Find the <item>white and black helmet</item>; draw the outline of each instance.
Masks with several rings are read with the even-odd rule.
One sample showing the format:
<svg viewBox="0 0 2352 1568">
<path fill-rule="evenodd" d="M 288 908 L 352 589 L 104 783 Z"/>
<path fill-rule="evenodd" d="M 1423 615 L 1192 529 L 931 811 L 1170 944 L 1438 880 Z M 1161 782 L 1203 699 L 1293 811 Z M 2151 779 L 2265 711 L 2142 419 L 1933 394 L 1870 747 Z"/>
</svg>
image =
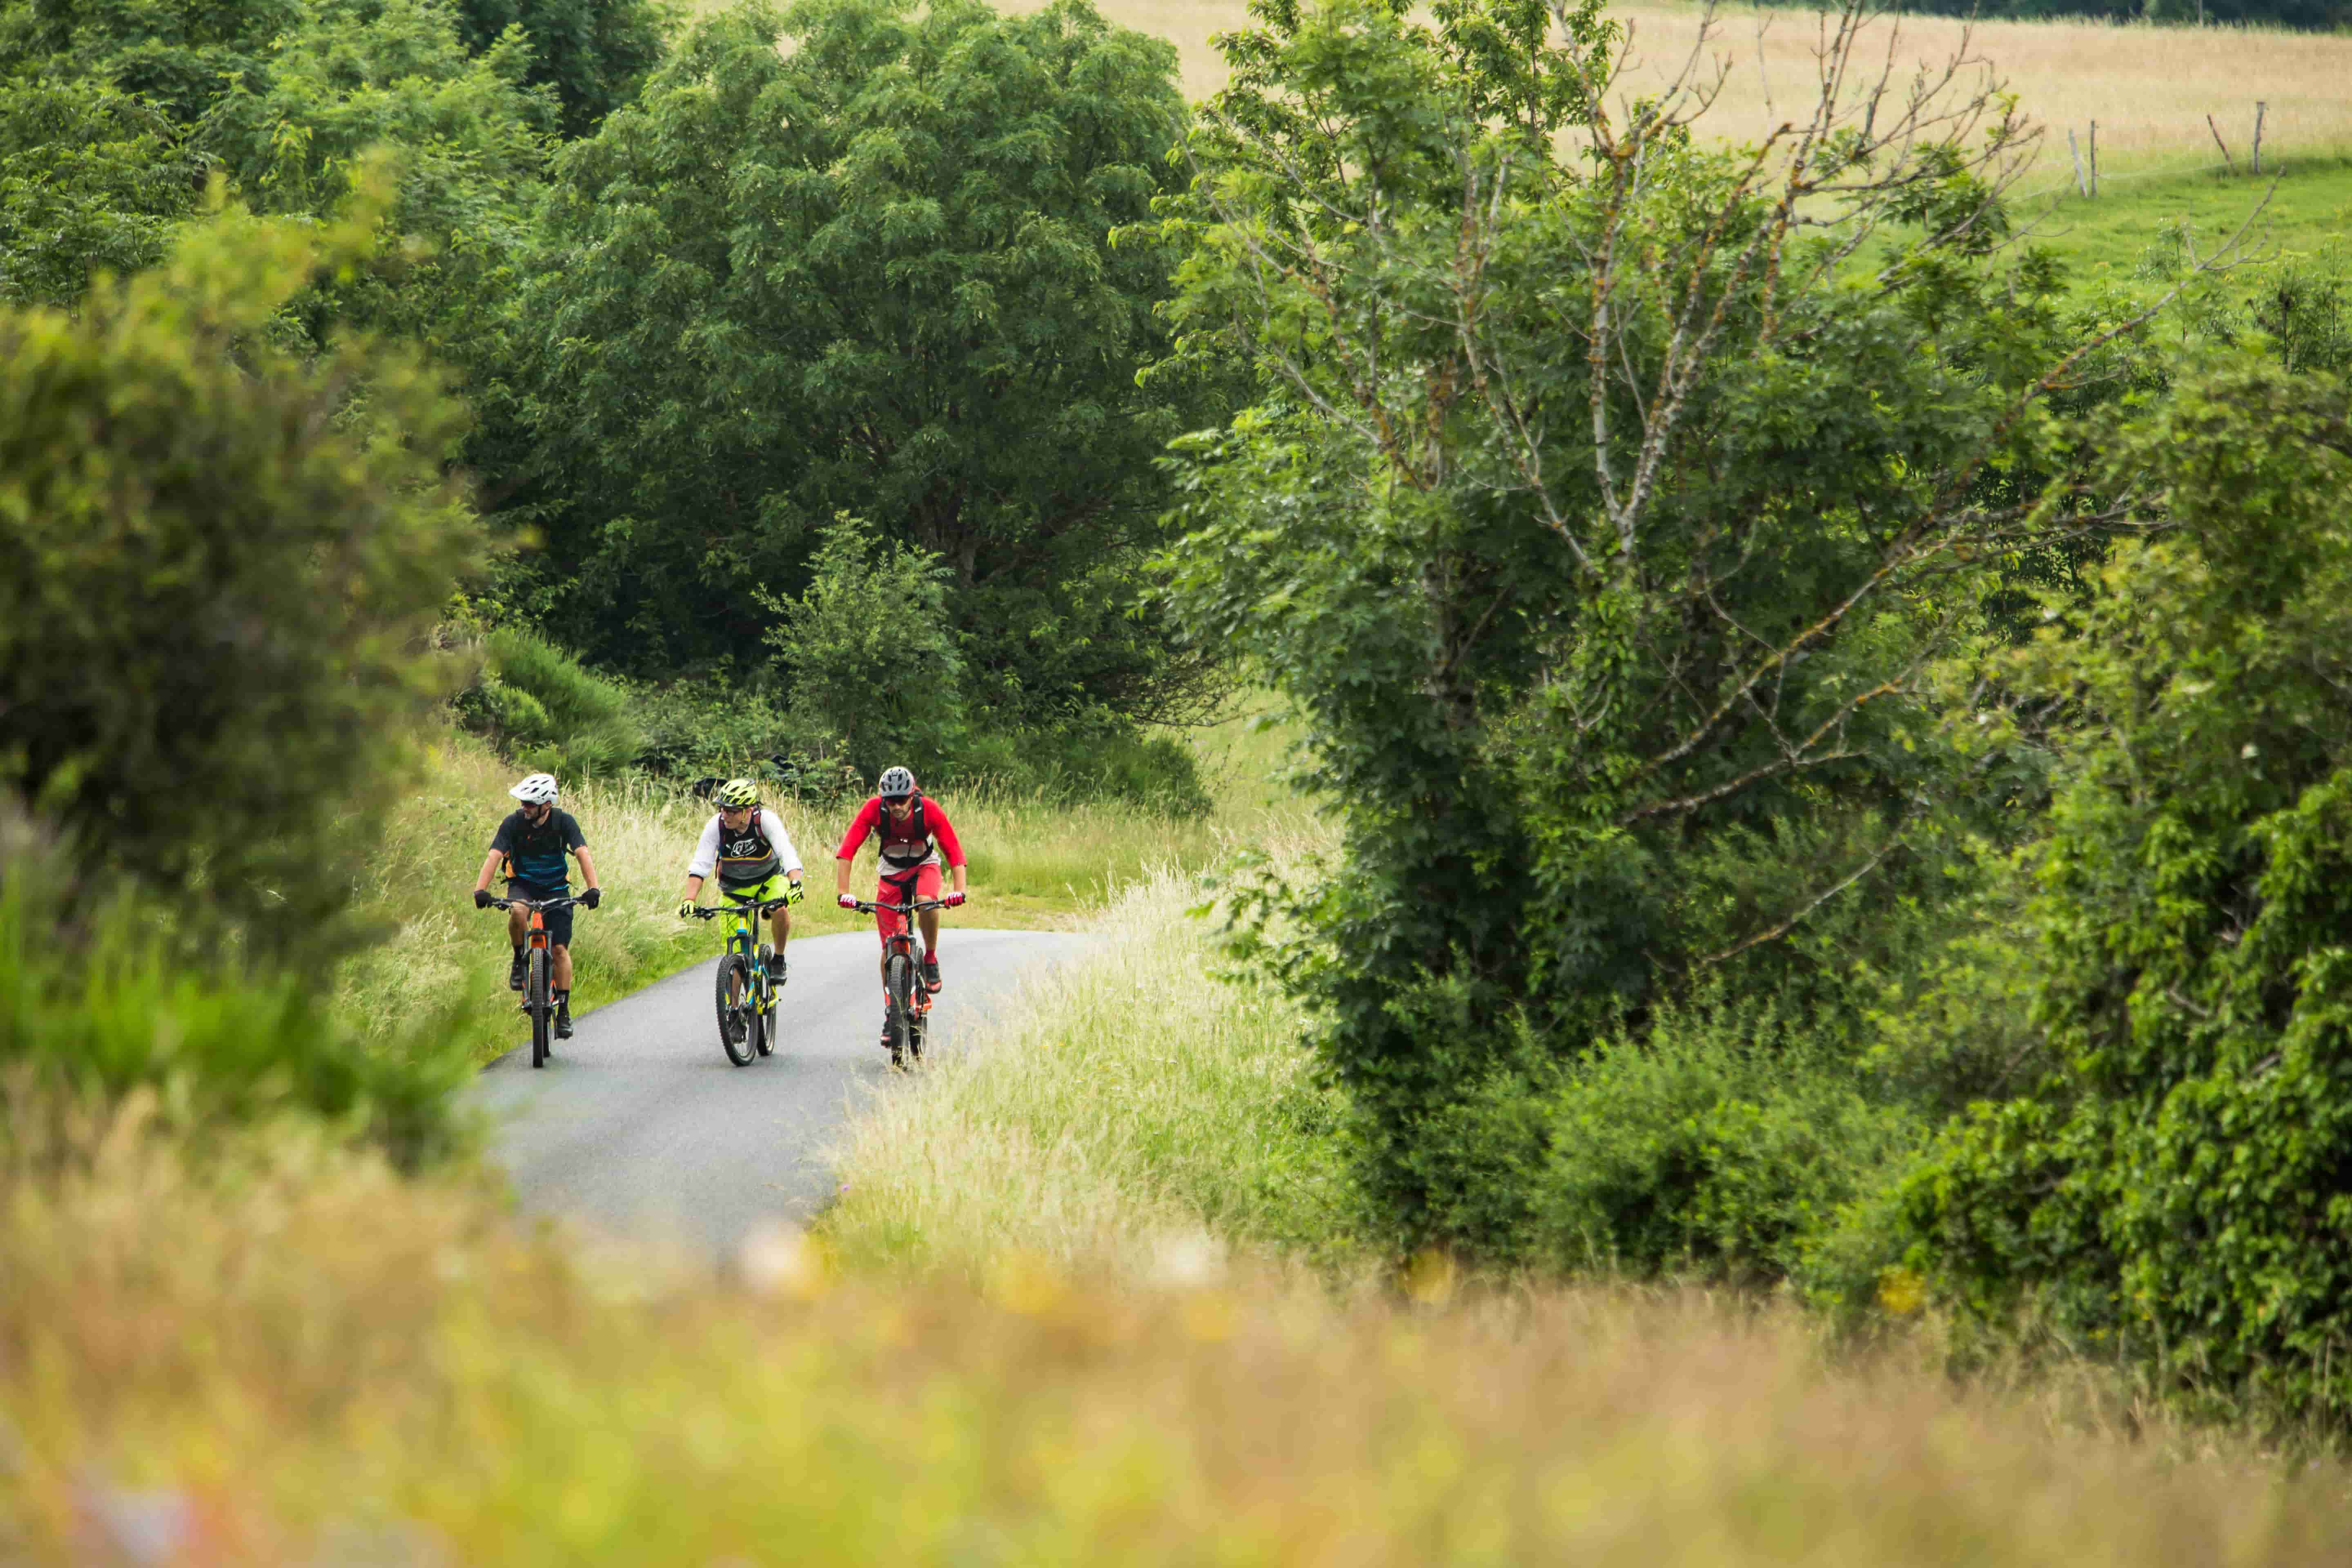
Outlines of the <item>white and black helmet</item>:
<svg viewBox="0 0 2352 1568">
<path fill-rule="evenodd" d="M 903 766 L 890 766 L 881 773 L 877 785 L 877 795 L 887 799 L 903 798 L 916 794 L 915 778 L 908 769 Z"/>
<path fill-rule="evenodd" d="M 551 773 L 536 773 L 524 778 L 509 789 L 510 795 L 527 805 L 551 805 L 558 797 L 558 783 Z"/>
</svg>

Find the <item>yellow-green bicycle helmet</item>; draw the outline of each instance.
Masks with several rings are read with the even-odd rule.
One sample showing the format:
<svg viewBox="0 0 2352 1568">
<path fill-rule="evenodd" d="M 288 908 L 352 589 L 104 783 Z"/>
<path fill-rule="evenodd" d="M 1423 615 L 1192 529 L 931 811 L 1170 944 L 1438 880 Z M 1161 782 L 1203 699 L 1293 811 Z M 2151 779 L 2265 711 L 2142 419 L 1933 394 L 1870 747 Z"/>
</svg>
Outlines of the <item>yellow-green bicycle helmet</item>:
<svg viewBox="0 0 2352 1568">
<path fill-rule="evenodd" d="M 760 802 L 759 791 L 754 783 L 747 778 L 735 778 L 723 783 L 716 791 L 715 799 L 719 807 L 739 809 L 757 806 Z"/>
</svg>

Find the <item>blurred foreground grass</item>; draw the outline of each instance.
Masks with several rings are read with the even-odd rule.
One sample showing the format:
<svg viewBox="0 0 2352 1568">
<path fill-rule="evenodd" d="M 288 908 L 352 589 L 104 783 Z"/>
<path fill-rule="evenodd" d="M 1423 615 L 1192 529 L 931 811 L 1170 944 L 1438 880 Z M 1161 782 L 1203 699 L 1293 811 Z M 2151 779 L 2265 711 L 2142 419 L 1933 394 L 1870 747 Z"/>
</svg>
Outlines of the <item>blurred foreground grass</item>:
<svg viewBox="0 0 2352 1568">
<path fill-rule="evenodd" d="M 493 1176 L 446 1163 L 412 1179 L 315 1120 L 220 1130 L 196 1141 L 144 1093 L 100 1110 L 0 1080 L 0 1562 L 54 1563 L 2314 1563 L 2352 1552 L 2352 1477 L 2330 1461 L 2294 1473 L 2128 1405 L 2085 1379 L 1957 1391 L 1929 1352 L 1831 1365 L 1794 1311 L 1688 1292 L 1472 1288 L 1430 1259 L 1395 1283 L 1357 1268 L 1336 1103 L 1309 1072 L 1295 1014 L 1262 984 L 1217 983 L 1192 856 L 1243 837 L 1295 858 L 1306 835 L 1239 816 L 1180 849 L 1107 861 L 1100 956 L 1045 981 L 987 1037 L 877 1097 L 848 1137 L 845 1196 L 821 1234 L 761 1233 L 723 1270 L 584 1243 L 515 1220 Z M 478 757 L 441 849 L 387 866 L 387 889 L 464 880 L 505 773 Z M 591 823 L 613 880 L 673 877 L 674 806 L 647 801 L 641 839 Z M 1235 789 L 1263 787 L 1265 736 L 1236 737 Z M 1068 844 L 1068 815 L 1038 824 L 1040 856 Z M 583 792 L 583 805 L 618 821 L 629 803 Z M 617 893 L 613 949 L 640 917 Z"/>
<path fill-rule="evenodd" d="M 15 1094 L 0 1185 L 0 1559 L 54 1563 L 1433 1563 L 2193 1564 L 2340 1562 L 2352 1539 L 2343 1472 L 2315 1466 L 2294 1479 L 2223 1456 L 2165 1458 L 2163 1445 L 2074 1430 L 2035 1407 L 1971 1397 L 1897 1362 L 1826 1376 L 1801 1324 L 1775 1310 L 1738 1312 L 1700 1297 L 1567 1289 L 1450 1300 L 1442 1270 L 1416 1280 L 1417 1305 L 1193 1263 L 1151 1279 L 1074 1274 L 1028 1254 L 1003 1255 L 979 1282 L 837 1272 L 815 1246 L 785 1232 L 757 1240 L 727 1279 L 564 1247 L 509 1222 L 481 1185 L 455 1173 L 404 1182 L 382 1163 L 289 1128 L 192 1153 L 150 1134 L 136 1103 L 83 1118 Z"/>
</svg>

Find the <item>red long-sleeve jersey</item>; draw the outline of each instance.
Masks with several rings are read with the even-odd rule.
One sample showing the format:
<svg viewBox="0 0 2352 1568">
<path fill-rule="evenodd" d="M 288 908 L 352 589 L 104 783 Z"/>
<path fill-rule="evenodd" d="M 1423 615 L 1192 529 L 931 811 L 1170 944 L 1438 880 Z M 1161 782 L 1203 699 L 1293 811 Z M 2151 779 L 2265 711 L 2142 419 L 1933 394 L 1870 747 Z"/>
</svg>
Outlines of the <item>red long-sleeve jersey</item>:
<svg viewBox="0 0 2352 1568">
<path fill-rule="evenodd" d="M 903 826 L 892 823 L 882 808 L 879 796 L 868 797 L 851 824 L 837 853 L 837 859 L 853 859 L 869 837 L 879 834 L 883 873 L 898 875 L 926 864 L 937 863 L 943 852 L 948 867 L 964 866 L 964 854 L 947 814 L 930 798 L 917 795 L 915 808 Z"/>
</svg>

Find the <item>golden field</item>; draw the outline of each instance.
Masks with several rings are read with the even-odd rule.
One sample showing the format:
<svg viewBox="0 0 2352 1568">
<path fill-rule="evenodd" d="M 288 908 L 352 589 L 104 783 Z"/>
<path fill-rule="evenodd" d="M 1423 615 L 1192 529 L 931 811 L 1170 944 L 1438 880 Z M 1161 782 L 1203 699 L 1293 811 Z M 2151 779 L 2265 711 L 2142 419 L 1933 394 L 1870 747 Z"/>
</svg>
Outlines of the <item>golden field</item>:
<svg viewBox="0 0 2352 1568">
<path fill-rule="evenodd" d="M 1898 83 L 1924 64 L 1940 65 L 1962 51 L 1980 62 L 1971 79 L 2004 80 L 2030 115 L 2049 128 L 2049 143 L 2030 184 L 2049 184 L 2068 178 L 2064 132 L 2098 121 L 2101 170 L 2117 174 L 2221 162 L 2204 117 L 2212 114 L 2242 165 L 2248 155 L 2255 100 L 2267 102 L 2265 157 L 2352 150 L 2352 37 L 2234 28 L 2190 28 L 2071 21 L 1966 24 L 1951 18 L 1885 16 L 1869 22 L 1856 59 L 1878 68 L 1892 60 Z M 1702 49 L 1703 5 L 1653 3 L 1611 6 L 1633 37 L 1621 92 L 1654 93 L 1698 57 L 1707 80 L 1722 70 L 1722 89 L 1700 125 L 1730 142 L 1753 139 L 1807 102 L 1815 89 L 1822 23 L 1814 12 L 1790 7 L 1727 6 L 1716 11 Z M 1167 37 L 1178 46 L 1186 91 L 1198 98 L 1223 84 L 1223 65 L 1209 41 L 1217 33 L 1248 25 L 1244 0 L 1097 0 L 1115 21 Z M 1006 0 L 1008 11 L 1035 9 L 1044 0 Z"/>
</svg>

